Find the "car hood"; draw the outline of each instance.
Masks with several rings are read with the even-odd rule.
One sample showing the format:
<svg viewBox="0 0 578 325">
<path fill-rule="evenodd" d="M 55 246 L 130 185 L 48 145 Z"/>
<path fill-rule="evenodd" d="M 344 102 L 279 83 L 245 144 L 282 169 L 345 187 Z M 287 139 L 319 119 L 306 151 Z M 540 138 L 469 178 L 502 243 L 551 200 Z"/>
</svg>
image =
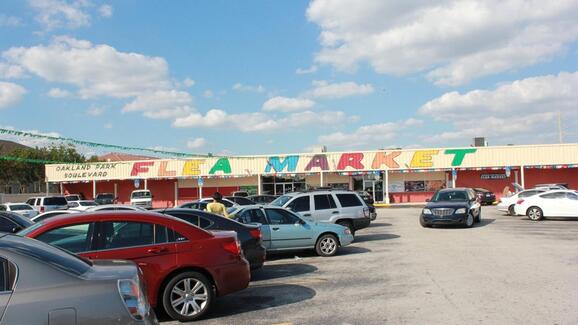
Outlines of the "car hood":
<svg viewBox="0 0 578 325">
<path fill-rule="evenodd" d="M 443 201 L 439 202 L 429 202 L 426 204 L 426 208 L 457 208 L 468 207 L 468 202 L 464 201 L 455 202 L 447 201 Z"/>
</svg>

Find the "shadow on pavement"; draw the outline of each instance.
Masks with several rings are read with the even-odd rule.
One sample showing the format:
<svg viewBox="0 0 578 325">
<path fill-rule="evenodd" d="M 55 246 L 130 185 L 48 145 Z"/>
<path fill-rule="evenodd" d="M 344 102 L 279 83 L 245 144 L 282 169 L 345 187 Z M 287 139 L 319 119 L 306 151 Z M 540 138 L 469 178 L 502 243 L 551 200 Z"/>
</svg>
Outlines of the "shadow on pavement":
<svg viewBox="0 0 578 325">
<path fill-rule="evenodd" d="M 372 227 L 381 227 L 392 226 L 392 224 L 388 223 L 371 223 L 370 225 L 370 229 Z"/>
<path fill-rule="evenodd" d="M 337 253 L 336 256 L 340 256 L 349 255 L 359 254 L 371 252 L 371 250 L 363 247 L 349 246 L 345 246 L 347 247 L 341 247 Z"/>
<path fill-rule="evenodd" d="M 318 268 L 314 266 L 307 264 L 280 264 L 278 265 L 264 265 L 262 269 L 256 270 L 252 272 L 251 281 L 255 282 L 288 277 L 301 275 L 315 272 Z"/>
<path fill-rule="evenodd" d="M 399 235 L 391 234 L 368 234 L 366 235 L 356 235 L 355 238 L 354 243 L 366 242 L 371 241 L 376 241 L 394 239 L 401 237 Z"/>
<path fill-rule="evenodd" d="M 463 229 L 466 227 L 465 226 L 457 224 L 450 224 L 446 225 L 442 224 L 437 224 L 433 225 L 433 228 L 437 228 L 458 229 Z M 475 223 L 473 227 L 471 228 L 477 228 L 484 227 L 494 222 L 497 219 L 487 218 L 482 218 L 481 222 L 479 223 Z"/>
</svg>

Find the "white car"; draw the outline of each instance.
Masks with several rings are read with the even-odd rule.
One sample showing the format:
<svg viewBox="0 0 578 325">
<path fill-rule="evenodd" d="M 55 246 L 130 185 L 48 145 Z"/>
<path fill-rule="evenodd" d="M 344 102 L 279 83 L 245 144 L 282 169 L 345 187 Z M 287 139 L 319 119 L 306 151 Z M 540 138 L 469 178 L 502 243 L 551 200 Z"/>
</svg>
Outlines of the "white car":
<svg viewBox="0 0 578 325">
<path fill-rule="evenodd" d="M 68 201 L 69 210 L 70 209 L 81 211 L 85 211 L 90 208 L 97 206 L 97 202 L 90 200 L 79 200 L 75 201 Z"/>
<path fill-rule="evenodd" d="M 40 214 L 35 217 L 31 218 L 31 221 L 35 222 L 39 222 L 53 217 L 61 215 L 68 214 L 80 213 L 82 211 L 69 209 L 67 210 L 54 210 Z"/>
<path fill-rule="evenodd" d="M 519 215 L 526 215 L 530 220 L 537 221 L 541 220 L 547 217 L 574 217 L 578 218 L 578 192 L 571 190 L 555 190 L 518 200 L 515 206 L 515 212 Z"/>
<path fill-rule="evenodd" d="M 131 193 L 130 200 L 130 204 L 134 206 L 141 207 L 147 209 L 152 209 L 152 201 L 153 197 L 150 191 L 151 190 L 136 190 Z"/>
<path fill-rule="evenodd" d="M 8 211 L 16 213 L 28 218 L 30 218 L 34 217 L 38 215 L 38 211 L 34 210 L 34 208 L 28 204 L 24 203 L 3 203 L 5 204 L 0 204 L 0 211 Z"/>
<path fill-rule="evenodd" d="M 119 210 L 130 211 L 146 211 L 145 209 L 140 207 L 129 205 L 122 205 L 113 204 L 109 205 L 99 205 L 91 207 L 85 210 L 85 212 L 109 211 L 115 211 Z"/>
<path fill-rule="evenodd" d="M 529 189 L 531 190 L 526 190 L 516 193 L 511 196 L 507 197 L 502 197 L 500 201 L 497 206 L 497 209 L 500 211 L 505 212 L 512 216 L 516 215 L 514 209 L 516 202 L 520 199 L 530 197 L 548 191 L 544 189 Z"/>
</svg>

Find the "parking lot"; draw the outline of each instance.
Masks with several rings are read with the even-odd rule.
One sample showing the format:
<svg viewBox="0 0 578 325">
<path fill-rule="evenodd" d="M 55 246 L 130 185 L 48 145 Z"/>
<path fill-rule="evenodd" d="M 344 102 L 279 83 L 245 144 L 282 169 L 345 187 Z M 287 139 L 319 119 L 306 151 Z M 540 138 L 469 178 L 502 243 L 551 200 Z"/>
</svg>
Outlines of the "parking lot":
<svg viewBox="0 0 578 325">
<path fill-rule="evenodd" d="M 469 323 L 500 324 L 578 324 L 578 220 L 547 220 L 535 223 L 525 219 L 506 216 L 496 211 L 495 207 L 483 207 L 483 221 L 472 229 L 450 228 L 438 228 L 428 229 L 420 227 L 417 218 L 420 208 L 382 209 L 370 228 L 359 231 L 353 245 L 343 248 L 337 256 L 330 258 L 316 257 L 312 252 L 275 256 L 261 270 L 256 272 L 249 289 L 221 298 L 207 317 L 195 324 L 461 324 Z M 167 320 L 164 324 L 179 324 Z"/>
</svg>

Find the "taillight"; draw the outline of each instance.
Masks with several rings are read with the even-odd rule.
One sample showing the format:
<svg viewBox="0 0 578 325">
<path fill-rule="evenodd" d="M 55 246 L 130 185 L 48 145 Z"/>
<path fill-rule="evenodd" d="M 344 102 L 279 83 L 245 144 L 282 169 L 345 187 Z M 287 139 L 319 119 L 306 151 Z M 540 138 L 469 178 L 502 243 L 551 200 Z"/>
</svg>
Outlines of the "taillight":
<svg viewBox="0 0 578 325">
<path fill-rule="evenodd" d="M 250 234 L 253 238 L 257 239 L 261 239 L 262 238 L 262 234 L 260 229 L 259 228 L 255 228 L 250 230 Z"/>
<path fill-rule="evenodd" d="M 148 311 L 148 303 L 144 291 L 136 281 L 132 280 L 124 279 L 126 280 L 118 280 L 118 289 L 124 304 L 130 314 L 134 319 L 139 320 L 144 320 Z"/>
<path fill-rule="evenodd" d="M 519 199 L 516 203 L 517 204 L 521 204 L 525 201 L 523 199 Z"/>
<path fill-rule="evenodd" d="M 241 249 L 238 241 L 235 240 L 235 241 L 223 243 L 223 248 L 234 255 L 240 255 L 241 251 Z"/>
<path fill-rule="evenodd" d="M 46 207 L 42 206 L 40 208 L 40 213 L 44 213 L 45 212 L 45 208 Z"/>
</svg>

